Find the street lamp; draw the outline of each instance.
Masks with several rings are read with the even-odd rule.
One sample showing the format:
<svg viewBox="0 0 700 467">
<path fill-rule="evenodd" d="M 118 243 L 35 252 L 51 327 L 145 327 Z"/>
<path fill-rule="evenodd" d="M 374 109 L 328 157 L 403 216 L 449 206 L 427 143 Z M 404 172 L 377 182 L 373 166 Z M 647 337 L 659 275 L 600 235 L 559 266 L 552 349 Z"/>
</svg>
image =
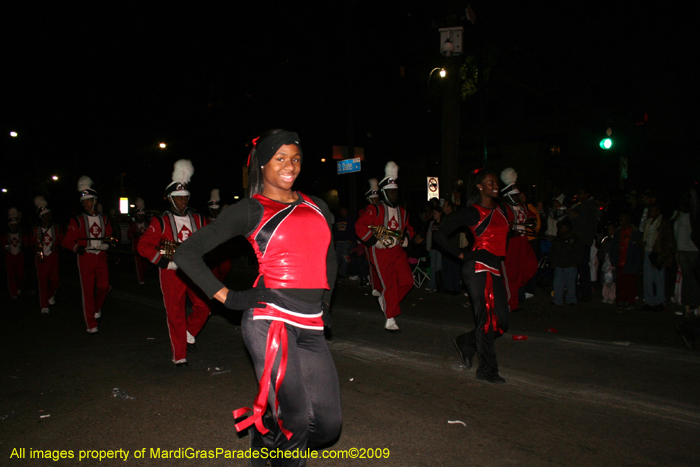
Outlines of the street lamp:
<svg viewBox="0 0 700 467">
<path fill-rule="evenodd" d="M 426 106 L 429 107 L 428 104 L 429 100 L 429 88 L 430 80 L 432 76 L 435 71 L 439 70 L 439 74 L 441 78 L 445 78 L 446 74 L 446 70 L 445 69 L 440 67 L 435 67 L 437 68 L 433 68 L 429 74 L 426 87 Z M 430 112 L 430 109 L 428 108 L 428 112 Z"/>
<path fill-rule="evenodd" d="M 166 148 L 166 143 L 161 142 L 160 144 L 159 142 L 159 148 L 164 149 Z"/>
<path fill-rule="evenodd" d="M 54 181 L 58 181 L 59 177 L 56 175 L 54 175 L 50 178 Z"/>
<path fill-rule="evenodd" d="M 10 131 L 10 136 L 14 138 L 16 138 L 18 135 L 19 134 L 15 131 Z"/>
</svg>

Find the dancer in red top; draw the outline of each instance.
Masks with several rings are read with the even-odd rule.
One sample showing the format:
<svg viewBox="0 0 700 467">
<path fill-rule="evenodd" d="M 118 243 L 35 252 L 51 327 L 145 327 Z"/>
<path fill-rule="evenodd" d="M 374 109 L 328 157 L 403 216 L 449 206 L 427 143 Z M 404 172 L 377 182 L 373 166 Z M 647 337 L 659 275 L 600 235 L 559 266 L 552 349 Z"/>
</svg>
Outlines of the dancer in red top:
<svg viewBox="0 0 700 467">
<path fill-rule="evenodd" d="M 63 247 L 77 253 L 77 259 L 82 291 L 83 311 L 88 333 L 93 334 L 98 332 L 97 319 L 102 317 L 102 307 L 111 289 L 109 281 L 109 275 L 106 252 L 110 245 L 108 241 L 112 234 L 112 228 L 107 217 L 97 212 L 97 191 L 92 188 L 93 182 L 88 176 L 82 176 L 78 182 L 78 190 L 80 194 L 80 201 L 85 212 L 71 219 L 68 229 L 63 242 Z"/>
<path fill-rule="evenodd" d="M 413 287 L 414 283 L 413 277 L 406 253 L 402 247 L 413 237 L 414 232 L 408 220 L 408 212 L 398 204 L 398 186 L 396 182 L 398 175 L 398 166 L 391 160 L 385 167 L 385 177 L 379 184 L 383 198 L 377 205 L 368 205 L 364 212 L 358 219 L 356 225 L 356 233 L 369 249 L 369 262 L 375 269 L 381 282 L 382 292 L 378 299 L 382 311 L 386 319 L 385 330 L 392 332 L 400 331 L 395 319 L 401 312 L 400 303 Z M 391 231 L 386 237 L 378 233 L 377 227 Z"/>
<path fill-rule="evenodd" d="M 475 329 L 456 338 L 454 342 L 465 366 L 471 369 L 474 353 L 479 357 L 479 365 L 476 375 L 477 379 L 495 383 L 505 383 L 505 379 L 500 376 L 493 341 L 508 330 L 508 308 L 506 292 L 501 271 L 501 264 L 506 253 L 506 243 L 510 227 L 504 206 L 499 201 L 499 185 L 495 175 L 482 169 L 474 172 L 470 179 L 467 207 L 442 221 L 435 239 L 443 248 L 456 256 L 464 259 L 462 272 L 464 281 L 468 288 L 474 311 Z M 446 237 L 465 225 L 472 231 L 475 241 L 472 251 L 463 256 L 459 249 L 451 245 Z"/>
<path fill-rule="evenodd" d="M 207 223 L 205 218 L 188 207 L 190 195 L 189 183 L 194 170 L 191 161 L 182 159 L 175 163 L 171 182 L 166 188 L 166 196 L 170 203 L 171 209 L 152 219 L 146 232 L 142 235 L 138 244 L 138 253 L 159 267 L 159 277 L 167 318 L 172 354 L 172 361 L 179 368 L 187 367 L 187 352 L 196 352 L 196 337 L 205 324 L 210 314 L 209 301 L 184 273 L 178 270 L 177 266 L 171 259 L 167 244 L 173 249 L 185 244 L 193 234 L 203 228 Z M 186 310 L 186 301 L 189 297 L 192 304 L 192 311 L 188 316 Z"/>
<path fill-rule="evenodd" d="M 41 309 L 41 313 L 49 313 L 49 306 L 55 304 L 55 295 L 60 285 L 59 274 L 59 258 L 58 249 L 63 240 L 63 234 L 59 225 L 52 222 L 52 214 L 44 197 L 37 196 L 34 201 L 39 219 L 39 223 L 33 230 L 32 243 L 35 247 L 35 262 L 39 286 L 39 297 Z"/>
<path fill-rule="evenodd" d="M 249 180 L 248 197 L 222 211 L 216 221 L 197 233 L 176 252 L 174 260 L 206 293 L 232 309 L 245 310 L 242 321 L 243 338 L 252 357 L 259 382 L 259 391 L 253 407 L 234 410 L 234 418 L 240 418 L 252 410 L 252 415 L 236 425 L 237 430 L 251 429 L 251 447 L 303 451 L 329 446 L 338 439 L 342 422 L 337 372 L 324 337 L 323 328 L 337 271 L 336 258 L 331 237 L 331 214 L 325 202 L 293 190 L 293 185 L 301 169 L 302 155 L 298 134 L 282 130 L 269 130 L 256 139 L 248 160 Z M 244 235 L 253 247 L 259 262 L 259 275 L 252 290 L 230 291 L 211 273 L 201 256 L 236 235 Z M 277 459 L 272 465 L 306 465 L 306 458 L 298 459 Z M 273 415 L 265 415 L 268 404 Z M 266 465 L 266 459 L 259 459 L 261 465 Z"/>
</svg>

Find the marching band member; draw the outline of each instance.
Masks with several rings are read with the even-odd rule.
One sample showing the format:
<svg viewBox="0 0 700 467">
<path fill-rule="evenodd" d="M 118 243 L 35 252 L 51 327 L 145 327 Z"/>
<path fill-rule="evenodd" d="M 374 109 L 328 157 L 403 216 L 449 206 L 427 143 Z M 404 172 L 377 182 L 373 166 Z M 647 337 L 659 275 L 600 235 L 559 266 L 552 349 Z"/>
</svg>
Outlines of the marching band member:
<svg viewBox="0 0 700 467">
<path fill-rule="evenodd" d="M 24 249 L 29 246 L 29 238 L 24 235 L 20 229 L 20 217 L 17 209 L 13 207 L 8 210 L 8 231 L 0 240 L 5 252 L 5 261 L 7 273 L 8 288 L 11 298 L 17 299 L 21 293 L 21 288 L 23 284 L 25 276 L 24 267 Z"/>
<path fill-rule="evenodd" d="M 516 185 L 518 174 L 513 168 L 505 168 L 500 175 L 505 186 L 501 191 L 510 223 L 514 224 L 509 236 L 503 271 L 508 292 L 508 304 L 511 312 L 523 311 L 519 305 L 519 291 L 537 272 L 538 262 L 528 238 L 525 224 L 528 219 L 535 219 L 534 215 L 520 200 L 520 192 Z"/>
<path fill-rule="evenodd" d="M 112 229 L 107 217 L 97 212 L 97 191 L 92 188 L 93 180 L 86 176 L 82 176 L 78 181 L 78 191 L 84 212 L 72 218 L 63 241 L 63 247 L 77 253 L 77 260 L 82 292 L 83 313 L 88 333 L 93 334 L 98 333 L 98 324 L 97 319 L 101 318 L 103 305 L 107 296 L 111 290 L 107 260 L 107 252 L 112 233 Z"/>
<path fill-rule="evenodd" d="M 330 226 L 332 216 L 325 202 L 293 190 L 293 185 L 301 169 L 302 154 L 297 133 L 281 130 L 269 130 L 256 139 L 248 160 L 249 180 L 248 197 L 224 210 L 216 221 L 198 233 L 177 251 L 175 260 L 209 296 L 217 299 L 231 309 L 244 310 L 241 327 L 244 341 L 251 355 L 259 382 L 259 391 L 250 417 L 236 425 L 238 431 L 250 427 L 251 447 L 302 451 L 323 447 L 335 441 L 339 435 L 342 422 L 337 371 L 324 337 L 323 328 L 337 271 Z M 216 246 L 238 235 L 246 236 L 256 253 L 260 270 L 254 288 L 244 291 L 229 290 L 213 276 L 201 259 L 202 255 Z M 306 465 L 305 459 L 280 459 L 272 465 Z M 251 408 L 234 410 L 234 418 L 243 417 Z M 269 403 L 273 416 L 264 414 Z"/>
<path fill-rule="evenodd" d="M 59 259 L 58 248 L 63 240 L 63 234 L 59 225 L 52 222 L 52 212 L 48 207 L 45 198 L 38 195 L 34 200 L 39 220 L 38 224 L 33 230 L 32 244 L 35 245 L 35 262 L 38 278 L 41 313 L 49 313 L 49 306 L 55 304 L 55 294 L 60 285 L 59 274 Z"/>
<path fill-rule="evenodd" d="M 508 330 L 508 308 L 506 290 L 501 272 L 502 259 L 506 254 L 506 243 L 510 227 L 506 209 L 499 201 L 499 191 L 498 180 L 494 174 L 482 169 L 474 172 L 470 178 L 467 207 L 442 221 L 434 239 L 447 251 L 464 260 L 462 272 L 473 306 L 475 328 L 470 332 L 457 337 L 454 342 L 464 364 L 469 370 L 472 366 L 474 353 L 479 357 L 479 365 L 475 378 L 493 383 L 506 383 L 500 375 L 493 341 Z M 455 246 L 450 243 L 447 237 L 464 226 L 472 231 L 475 241 L 471 252 L 464 254 Z"/>
<path fill-rule="evenodd" d="M 196 352 L 196 337 L 205 324 L 210 313 L 210 308 L 207 300 L 200 291 L 172 260 L 172 251 L 188 240 L 192 234 L 203 228 L 207 223 L 204 217 L 188 207 L 190 195 L 189 185 L 194 169 L 190 161 L 182 159 L 175 163 L 171 182 L 164 191 L 172 209 L 153 217 L 148 228 L 138 241 L 138 251 L 140 255 L 159 267 L 159 276 L 167 317 L 172 353 L 172 361 L 178 367 L 187 367 L 187 351 Z M 186 311 L 186 301 L 188 297 L 192 304 L 192 311 L 188 317 Z M 170 252 L 163 246 L 169 243 Z"/>
<path fill-rule="evenodd" d="M 378 184 L 381 190 L 382 198 L 378 204 L 367 206 L 364 213 L 358 220 L 356 224 L 356 232 L 358 236 L 369 248 L 369 262 L 375 267 L 382 287 L 382 291 L 378 299 L 381 308 L 386 318 L 385 329 L 391 332 L 396 332 L 400 331 L 395 319 L 401 312 L 400 303 L 412 288 L 415 283 L 406 253 L 402 247 L 402 242 L 407 244 L 413 236 L 414 232 L 408 221 L 408 212 L 398 204 L 398 186 L 396 182 L 399 167 L 391 160 L 385 167 L 385 178 Z M 389 230 L 388 234 L 380 234 L 379 230 Z"/>
<path fill-rule="evenodd" d="M 370 188 L 365 194 L 366 199 L 370 205 L 374 205 L 378 204 L 380 199 L 379 192 L 378 181 L 375 177 L 368 180 Z M 368 261 L 369 267 L 369 279 L 372 290 L 372 295 L 376 297 L 381 296 L 381 283 L 379 279 L 377 271 L 372 263 Z M 364 250 L 366 260 L 368 259 L 370 250 L 362 242 L 358 242 Z M 358 218 L 364 214 L 365 208 L 359 212 Z"/>
<path fill-rule="evenodd" d="M 212 272 L 219 281 L 223 282 L 228 275 L 232 266 L 231 259 L 233 252 L 233 243 L 229 241 L 218 246 L 208 254 L 208 263 L 211 267 Z M 221 212 L 222 207 L 220 203 L 220 189 L 212 189 L 208 207 L 210 214 L 209 223 L 214 222 Z"/>
<path fill-rule="evenodd" d="M 134 253 L 134 257 L 137 280 L 140 286 L 145 284 L 145 274 L 148 268 L 148 262 L 138 252 L 138 246 L 140 238 L 145 232 L 148 227 L 148 221 L 146 217 L 145 204 L 142 198 L 137 198 L 135 202 L 136 208 L 135 215 L 131 220 L 127 234 L 127 236 L 131 241 L 131 246 Z"/>
</svg>

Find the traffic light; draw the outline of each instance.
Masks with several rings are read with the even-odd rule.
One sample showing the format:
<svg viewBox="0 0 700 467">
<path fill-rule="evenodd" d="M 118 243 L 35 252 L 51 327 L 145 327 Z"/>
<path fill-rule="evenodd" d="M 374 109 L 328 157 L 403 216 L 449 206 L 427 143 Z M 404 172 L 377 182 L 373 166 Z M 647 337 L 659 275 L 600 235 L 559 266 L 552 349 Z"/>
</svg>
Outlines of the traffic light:
<svg viewBox="0 0 700 467">
<path fill-rule="evenodd" d="M 613 142 L 611 138 L 607 137 L 607 138 L 602 139 L 599 144 L 599 145 L 602 149 L 606 149 L 607 150 L 612 148 Z"/>
</svg>

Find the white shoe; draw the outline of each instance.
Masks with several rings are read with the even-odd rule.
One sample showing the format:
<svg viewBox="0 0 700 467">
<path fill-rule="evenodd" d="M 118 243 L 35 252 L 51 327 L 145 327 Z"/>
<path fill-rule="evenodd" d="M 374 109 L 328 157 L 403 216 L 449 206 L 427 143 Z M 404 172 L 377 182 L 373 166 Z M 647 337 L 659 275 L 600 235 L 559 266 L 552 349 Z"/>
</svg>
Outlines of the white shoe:
<svg viewBox="0 0 700 467">
<path fill-rule="evenodd" d="M 372 294 L 374 297 L 378 297 L 381 296 L 381 292 L 375 289 L 373 291 L 372 289 Z"/>
<path fill-rule="evenodd" d="M 533 298 L 534 296 L 534 294 L 530 293 L 525 293 L 525 298 L 528 299 Z"/>
<path fill-rule="evenodd" d="M 359 280 L 359 276 L 355 275 L 351 276 L 349 276 L 348 279 L 354 281 L 355 281 Z"/>
<path fill-rule="evenodd" d="M 98 327 L 93 327 L 95 328 L 91 328 L 87 329 L 87 332 L 91 334 L 94 334 L 98 332 Z"/>
<path fill-rule="evenodd" d="M 386 330 L 394 332 L 399 331 L 400 331 L 400 329 L 396 323 L 395 319 L 394 318 L 390 318 L 386 320 L 385 328 Z"/>
<path fill-rule="evenodd" d="M 49 305 L 55 305 L 56 303 L 55 299 L 56 298 L 52 297 L 48 300 Z"/>
<path fill-rule="evenodd" d="M 101 309 L 96 313 L 95 313 L 94 317 L 97 319 L 101 318 Z"/>
<path fill-rule="evenodd" d="M 186 331 L 186 339 L 188 344 L 195 344 L 195 337 L 190 334 L 189 331 Z"/>
<path fill-rule="evenodd" d="M 48 314 L 49 312 L 49 308 L 42 308 L 41 310 L 41 314 Z"/>
</svg>

